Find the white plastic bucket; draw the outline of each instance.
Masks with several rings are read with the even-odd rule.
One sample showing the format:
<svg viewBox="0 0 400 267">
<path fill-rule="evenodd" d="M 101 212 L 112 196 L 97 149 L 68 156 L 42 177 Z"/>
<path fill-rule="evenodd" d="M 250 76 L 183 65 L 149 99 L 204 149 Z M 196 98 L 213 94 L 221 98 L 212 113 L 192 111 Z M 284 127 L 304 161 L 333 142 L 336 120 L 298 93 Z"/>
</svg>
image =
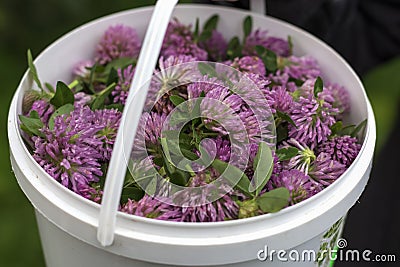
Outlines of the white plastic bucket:
<svg viewBox="0 0 400 267">
<path fill-rule="evenodd" d="M 19 184 L 35 208 L 43 247 L 47 265 L 60 267 L 69 266 L 145 266 L 176 265 L 197 266 L 201 265 L 258 266 L 280 266 L 288 263 L 276 259 L 264 261 L 259 260 L 267 246 L 269 250 L 290 250 L 295 249 L 300 253 L 306 249 L 317 252 L 326 239 L 324 235 L 331 226 L 346 214 L 362 193 L 369 177 L 376 137 L 375 122 L 371 107 L 359 78 L 345 61 L 333 50 L 311 35 L 293 26 L 272 18 L 233 9 L 213 7 L 201 5 L 180 5 L 173 14 L 185 23 L 194 23 L 197 16 L 203 22 L 211 15 L 217 12 L 220 16 L 219 28 L 226 37 L 230 37 L 241 32 L 243 18 L 249 14 L 253 16 L 254 28 L 268 29 L 271 35 L 283 37 L 291 36 L 294 44 L 294 54 L 309 54 L 316 57 L 325 74 L 324 78 L 336 81 L 345 86 L 350 92 L 352 112 L 349 121 L 356 123 L 368 118 L 364 140 L 360 153 L 352 165 L 341 177 L 325 190 L 307 200 L 274 214 L 269 214 L 240 220 L 212 223 L 181 223 L 155 220 L 119 213 L 117 219 L 114 244 L 109 247 L 102 247 L 95 238 L 98 224 L 99 205 L 83 198 L 65 188 L 52 178 L 37 164 L 28 151 L 20 135 L 17 116 L 21 111 L 23 93 L 32 87 L 32 81 L 25 74 L 15 94 L 9 111 L 8 126 L 12 166 Z M 152 13 L 152 8 L 141 8 L 111 15 L 82 26 L 61 38 L 45 50 L 35 61 L 40 76 L 43 81 L 54 83 L 58 80 L 69 81 L 71 68 L 78 61 L 91 57 L 96 44 L 105 30 L 111 25 L 121 23 L 135 27 L 142 37 Z M 315 262 L 301 260 L 293 263 L 297 266 L 315 266 Z M 332 239 L 341 234 L 339 226 Z"/>
</svg>

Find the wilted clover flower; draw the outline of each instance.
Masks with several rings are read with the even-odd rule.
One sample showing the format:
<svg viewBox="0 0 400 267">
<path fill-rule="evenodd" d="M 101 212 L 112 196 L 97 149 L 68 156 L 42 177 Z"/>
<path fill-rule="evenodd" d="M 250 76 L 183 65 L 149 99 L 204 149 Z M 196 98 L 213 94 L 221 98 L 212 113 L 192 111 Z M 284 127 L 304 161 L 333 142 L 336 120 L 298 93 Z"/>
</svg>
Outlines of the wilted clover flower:
<svg viewBox="0 0 400 267">
<path fill-rule="evenodd" d="M 141 43 L 139 39 L 135 29 L 131 27 L 119 24 L 120 25 L 110 26 L 105 32 L 96 48 L 96 53 L 95 60 L 101 64 L 105 64 L 115 59 L 125 57 L 137 57 L 139 54 Z"/>
</svg>

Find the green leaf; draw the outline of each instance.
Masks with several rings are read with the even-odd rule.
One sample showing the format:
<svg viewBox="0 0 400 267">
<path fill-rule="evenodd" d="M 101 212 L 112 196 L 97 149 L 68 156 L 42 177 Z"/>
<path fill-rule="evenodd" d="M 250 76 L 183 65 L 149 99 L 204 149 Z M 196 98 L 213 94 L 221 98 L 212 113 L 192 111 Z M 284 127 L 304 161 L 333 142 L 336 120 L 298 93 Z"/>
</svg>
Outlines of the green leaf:
<svg viewBox="0 0 400 267">
<path fill-rule="evenodd" d="M 242 47 L 240 43 L 240 41 L 238 37 L 234 37 L 229 41 L 227 51 L 227 56 L 228 58 L 233 60 L 234 59 L 241 56 L 241 51 Z"/>
<path fill-rule="evenodd" d="M 170 101 L 175 105 L 173 106 L 178 106 L 182 103 L 185 102 L 185 99 L 177 95 L 172 95 L 169 97 Z"/>
<path fill-rule="evenodd" d="M 287 147 L 289 148 L 284 148 L 276 150 L 276 154 L 280 161 L 284 161 L 289 160 L 298 154 L 299 150 L 297 148 L 293 147 Z"/>
<path fill-rule="evenodd" d="M 217 159 L 214 159 L 214 160 L 211 165 L 222 175 L 224 176 L 226 180 L 239 189 L 245 194 L 252 197 L 252 193 L 249 192 L 250 185 L 250 181 L 246 174 L 242 171 L 236 167 L 225 162 Z M 237 179 L 237 177 L 240 177 L 239 181 L 236 181 L 232 180 L 233 178 Z"/>
<path fill-rule="evenodd" d="M 213 30 L 215 30 L 216 29 L 219 18 L 219 16 L 217 15 L 213 15 L 215 16 L 210 17 L 205 23 L 202 31 L 198 38 L 198 41 L 203 42 L 209 39 L 212 35 Z"/>
<path fill-rule="evenodd" d="M 288 80 L 288 82 L 294 82 L 297 87 L 301 87 L 304 83 L 306 81 L 304 81 L 300 79 L 296 79 L 292 77 L 291 76 Z"/>
<path fill-rule="evenodd" d="M 64 114 L 68 114 L 75 109 L 73 105 L 68 103 L 60 107 L 53 113 L 49 119 L 48 126 L 50 130 L 53 130 L 54 128 L 54 122 L 56 117 Z"/>
<path fill-rule="evenodd" d="M 113 60 L 106 65 L 104 69 L 104 72 L 107 76 L 114 67 L 115 70 L 119 69 L 123 69 L 129 66 L 130 65 L 136 65 L 136 59 L 129 57 L 122 57 Z"/>
<path fill-rule="evenodd" d="M 276 129 L 277 139 L 277 143 L 278 143 L 288 138 L 288 129 L 287 124 L 279 124 Z"/>
<path fill-rule="evenodd" d="M 289 34 L 287 38 L 287 39 L 289 47 L 289 55 L 293 55 L 293 45 L 292 38 Z"/>
<path fill-rule="evenodd" d="M 122 189 L 121 200 L 122 203 L 125 203 L 129 200 L 127 199 L 132 199 L 136 201 L 138 201 L 143 197 L 145 192 L 140 188 L 136 187 L 127 187 Z"/>
<path fill-rule="evenodd" d="M 194 161 L 200 158 L 199 157 L 196 153 L 195 153 L 189 150 L 182 148 L 181 147 L 181 151 L 184 156 L 188 159 L 192 161 Z"/>
<path fill-rule="evenodd" d="M 55 93 L 55 91 L 54 87 L 50 84 L 46 82 L 45 85 L 45 86 L 49 92 L 54 93 Z"/>
<path fill-rule="evenodd" d="M 317 99 L 319 93 L 323 91 L 323 81 L 320 76 L 318 76 L 315 82 L 314 87 L 314 95 Z"/>
<path fill-rule="evenodd" d="M 117 70 L 115 68 L 111 68 L 110 72 L 109 73 L 107 81 L 106 86 L 108 86 L 114 83 L 118 83 L 118 79 L 119 79 Z"/>
<path fill-rule="evenodd" d="M 32 135 L 43 137 L 44 137 L 44 135 L 40 130 L 44 125 L 36 111 L 32 110 L 30 113 L 30 117 L 19 115 L 19 118 L 21 122 L 21 129 L 25 131 L 27 134 Z"/>
<path fill-rule="evenodd" d="M 215 77 L 219 76 L 218 75 L 216 71 L 214 65 L 213 67 L 210 63 L 200 62 L 198 64 L 198 69 L 203 76 L 209 76 L 210 78 Z"/>
<path fill-rule="evenodd" d="M 27 58 L 28 62 L 29 72 L 32 76 L 33 79 L 39 88 L 43 90 L 43 88 L 37 72 L 37 70 L 33 62 L 33 58 L 30 49 L 28 49 L 27 54 Z"/>
<path fill-rule="evenodd" d="M 212 35 L 212 31 L 206 30 L 204 31 L 203 31 L 200 35 L 198 39 L 199 42 L 204 42 L 208 40 Z"/>
<path fill-rule="evenodd" d="M 265 213 L 272 213 L 277 212 L 286 207 L 289 203 L 289 190 L 283 187 L 279 188 L 275 189 L 265 193 L 257 198 L 257 205 L 258 203 L 260 209 Z"/>
<path fill-rule="evenodd" d="M 187 180 L 184 175 L 183 176 L 181 172 L 174 172 L 169 175 L 170 180 L 169 181 L 174 184 L 177 185 L 181 186 L 185 186 L 187 184 Z"/>
<path fill-rule="evenodd" d="M 250 185 L 250 192 L 256 191 L 256 197 L 264 187 L 270 178 L 272 173 L 273 165 L 273 157 L 272 152 L 268 144 L 264 142 L 260 142 L 256 156 L 254 159 L 253 166 L 254 174 L 253 179 Z"/>
<path fill-rule="evenodd" d="M 367 119 L 366 119 L 363 121 L 358 125 L 357 126 L 351 133 L 350 135 L 353 137 L 357 137 L 357 136 L 360 131 L 364 130 L 364 127 L 365 129 L 367 123 Z"/>
<path fill-rule="evenodd" d="M 247 36 L 249 36 L 252 30 L 253 23 L 252 21 L 252 17 L 250 16 L 248 16 L 244 19 L 243 24 L 244 40 L 245 40 Z"/>
<path fill-rule="evenodd" d="M 116 109 L 121 112 L 123 112 L 124 106 L 123 104 L 118 103 L 114 103 L 112 104 L 106 105 L 105 104 L 104 109 Z"/>
<path fill-rule="evenodd" d="M 340 131 L 341 132 L 343 128 L 343 124 L 342 121 L 338 121 L 335 123 L 330 127 L 331 131 L 331 136 L 333 136 L 340 135 Z"/>
<path fill-rule="evenodd" d="M 104 106 L 105 101 L 116 85 L 116 83 L 112 83 L 98 94 L 95 98 L 95 99 L 91 105 L 91 109 L 93 110 L 102 109 Z"/>
<path fill-rule="evenodd" d="M 54 105 L 57 109 L 62 106 L 68 104 L 74 104 L 74 95 L 73 93 L 67 85 L 61 81 L 58 81 L 57 84 L 56 88 L 56 92 L 52 99 L 50 101 L 51 104 Z"/>
<path fill-rule="evenodd" d="M 203 27 L 203 31 L 206 30 L 212 31 L 213 30 L 217 28 L 217 26 L 219 19 L 219 15 L 214 14 L 216 15 L 211 16 L 205 23 Z"/>
<path fill-rule="evenodd" d="M 195 40 L 197 40 L 199 36 L 199 18 L 196 18 L 195 26 L 195 30 L 194 30 L 193 34 L 195 38 Z"/>
<path fill-rule="evenodd" d="M 282 112 L 278 110 L 276 112 L 277 117 L 289 123 L 293 126 L 297 128 L 296 124 L 295 123 L 290 116 L 286 113 Z"/>
<path fill-rule="evenodd" d="M 344 127 L 343 127 L 338 135 L 343 136 L 347 135 L 351 135 L 354 131 L 356 127 L 356 125 L 349 125 Z"/>
<path fill-rule="evenodd" d="M 149 182 L 147 186 L 146 187 L 145 192 L 149 195 L 153 197 L 157 190 L 157 181 L 156 177 L 153 177 Z"/>
<path fill-rule="evenodd" d="M 272 51 L 262 46 L 258 45 L 254 47 L 256 48 L 255 49 L 257 54 L 262 60 L 268 72 L 275 72 L 278 68 L 277 55 Z"/>
</svg>

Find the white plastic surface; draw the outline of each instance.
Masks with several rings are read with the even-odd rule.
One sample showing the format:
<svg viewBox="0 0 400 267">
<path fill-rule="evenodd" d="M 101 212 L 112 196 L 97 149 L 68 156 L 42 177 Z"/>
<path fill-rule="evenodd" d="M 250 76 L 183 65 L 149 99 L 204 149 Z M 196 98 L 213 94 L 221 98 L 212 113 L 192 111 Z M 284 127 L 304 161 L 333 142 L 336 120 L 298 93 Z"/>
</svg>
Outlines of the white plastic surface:
<svg viewBox="0 0 400 267">
<path fill-rule="evenodd" d="M 261 14 L 262 15 L 266 15 L 267 10 L 266 7 L 266 0 L 250 0 L 250 10 L 255 13 Z"/>
<path fill-rule="evenodd" d="M 115 142 L 112 155 L 106 177 L 106 179 L 99 217 L 99 225 L 97 235 L 98 240 L 104 246 L 110 246 L 114 240 L 114 235 L 117 211 L 127 167 L 127 161 L 124 151 L 130 151 L 132 147 L 138 124 L 141 116 L 141 112 L 129 113 L 129 106 L 135 107 L 138 111 L 142 110 L 145 102 L 151 78 L 154 71 L 171 14 L 178 0 L 158 0 L 155 6 L 144 40 L 140 53 L 137 64 L 134 77 L 131 84 L 126 102 L 126 107 L 123 112 L 120 125 Z"/>
<path fill-rule="evenodd" d="M 137 261 L 162 264 L 191 266 L 210 265 L 250 266 L 257 263 L 256 253 L 266 245 L 274 249 L 287 249 L 299 246 L 304 247 L 315 247 L 315 243 L 310 243 L 348 211 L 356 202 L 368 181 L 374 150 L 376 133 L 374 116 L 362 85 L 355 73 L 339 55 L 323 43 L 309 34 L 288 24 L 272 18 L 253 14 L 254 28 L 261 27 L 268 30 L 270 34 L 285 38 L 291 34 L 294 45 L 294 54 L 310 54 L 316 57 L 325 74 L 323 78 L 336 81 L 350 90 L 352 113 L 349 120 L 355 124 L 368 117 L 365 139 L 360 153 L 350 168 L 332 185 L 320 193 L 305 201 L 274 214 L 268 214 L 247 219 L 214 223 L 180 223 L 154 220 L 125 214 L 118 212 L 117 216 L 114 242 L 112 246 L 102 247 L 96 237 L 100 206 L 77 195 L 61 185 L 42 170 L 26 149 L 19 132 L 17 115 L 21 112 L 22 96 L 32 85 L 32 81 L 24 76 L 13 99 L 9 112 L 8 129 L 11 159 L 14 172 L 20 186 L 42 218 L 38 220 L 40 225 L 43 246 L 47 255 L 56 249 L 60 254 L 67 253 L 75 261 L 89 263 L 83 266 L 100 267 L 87 260 L 91 257 L 109 258 L 111 254 L 115 257 L 122 257 L 126 262 L 117 266 L 136 266 Z M 122 23 L 138 28 L 139 35 L 143 36 L 152 12 L 152 8 L 143 8 L 120 13 L 97 20 L 81 27 L 66 35 L 46 49 L 35 61 L 41 80 L 53 83 L 58 80 L 68 81 L 72 67 L 78 61 L 90 57 L 96 44 L 108 26 Z M 202 23 L 211 15 L 217 12 L 220 16 L 219 28 L 226 38 L 241 32 L 243 18 L 251 13 L 228 8 L 211 7 L 203 5 L 181 5 L 174 10 L 174 14 L 184 23 L 194 23 L 197 16 Z M 81 242 L 79 248 L 91 247 L 86 254 L 79 250 L 68 250 L 73 245 L 67 241 Z M 63 266 L 61 261 L 56 263 L 56 257 L 50 266 Z M 72 238 L 59 240 L 64 235 Z"/>
</svg>

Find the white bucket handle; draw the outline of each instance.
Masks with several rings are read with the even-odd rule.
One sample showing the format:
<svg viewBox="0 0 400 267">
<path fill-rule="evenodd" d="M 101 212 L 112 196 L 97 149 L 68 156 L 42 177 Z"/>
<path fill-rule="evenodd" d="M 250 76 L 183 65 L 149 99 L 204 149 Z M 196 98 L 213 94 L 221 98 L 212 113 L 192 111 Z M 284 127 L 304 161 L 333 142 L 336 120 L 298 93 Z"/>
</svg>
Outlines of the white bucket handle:
<svg viewBox="0 0 400 267">
<path fill-rule="evenodd" d="M 266 0 L 250 0 L 250 9 L 252 12 L 264 15 L 266 15 L 267 8 L 266 5 Z"/>
<path fill-rule="evenodd" d="M 137 128 L 141 114 L 140 112 L 128 113 L 129 109 L 128 107 L 134 105 L 136 110 L 142 110 L 145 102 L 149 86 L 148 80 L 150 80 L 154 70 L 168 24 L 173 10 L 179 0 L 158 0 L 155 6 L 144 40 L 139 56 L 134 77 L 130 87 L 125 107 L 122 116 L 114 147 L 109 166 L 106 177 L 103 196 L 101 204 L 97 234 L 97 238 L 102 246 L 109 246 L 113 243 L 116 221 L 116 216 L 122 191 L 123 184 L 127 166 L 123 151 L 130 151 L 132 147 Z"/>
</svg>

